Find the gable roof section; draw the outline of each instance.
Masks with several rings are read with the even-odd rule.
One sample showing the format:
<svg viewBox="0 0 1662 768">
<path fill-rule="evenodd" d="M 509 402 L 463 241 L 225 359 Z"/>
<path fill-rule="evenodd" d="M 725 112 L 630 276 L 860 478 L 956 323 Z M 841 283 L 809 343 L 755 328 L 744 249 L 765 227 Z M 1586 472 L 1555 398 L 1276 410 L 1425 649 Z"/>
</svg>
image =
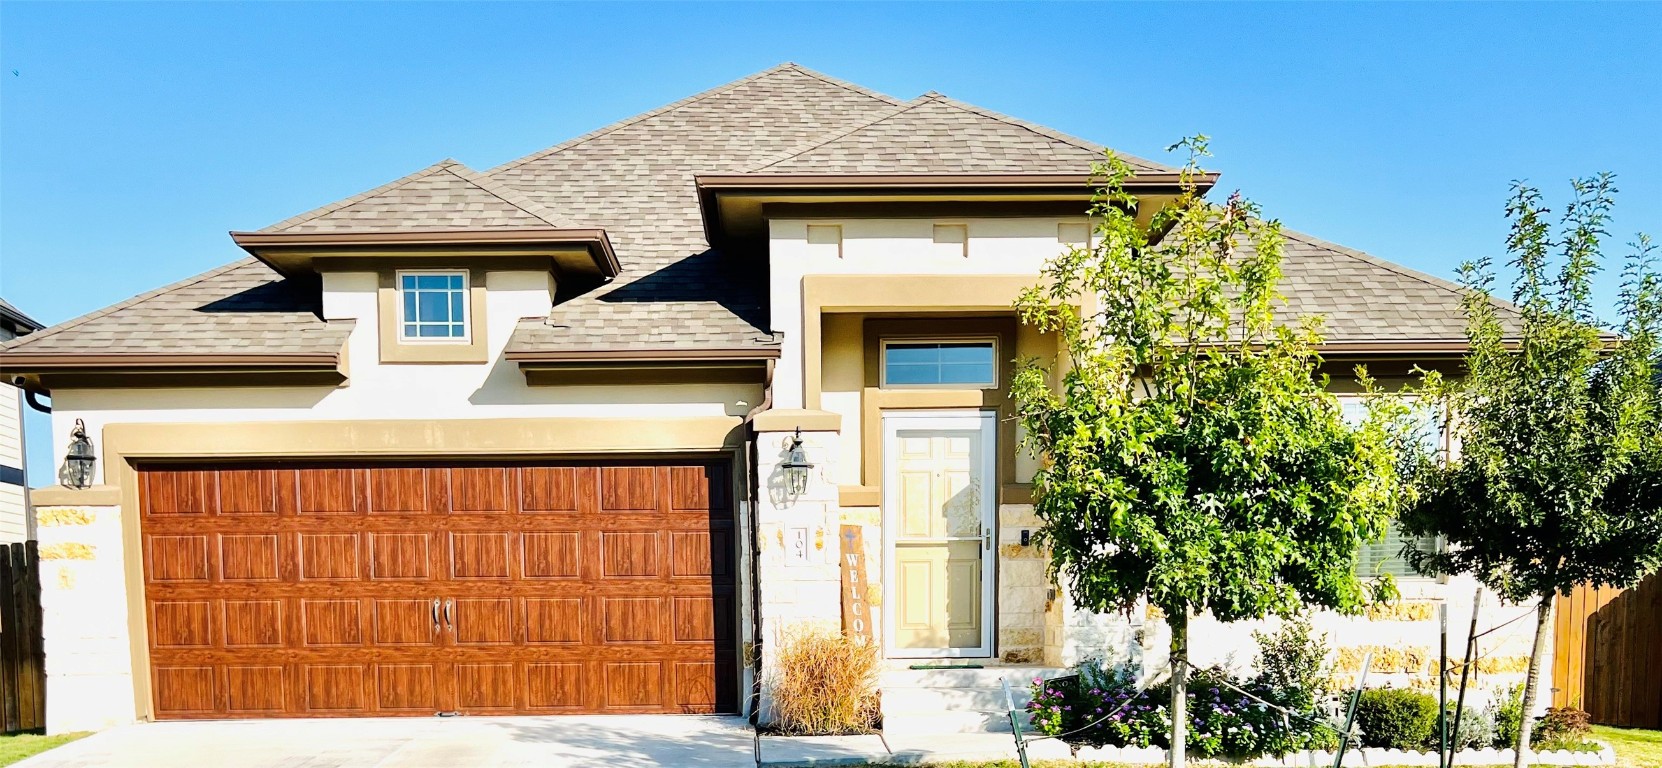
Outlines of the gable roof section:
<svg viewBox="0 0 1662 768">
<path fill-rule="evenodd" d="M 30 317 L 2 298 L 0 298 L 0 318 L 11 322 L 19 331 L 30 332 L 44 328 L 42 324 Z"/>
<path fill-rule="evenodd" d="M 55 355 L 91 355 L 136 358 L 155 355 L 216 355 L 289 357 L 308 359 L 338 356 L 351 329 L 351 323 L 326 323 L 318 315 L 320 298 L 315 280 L 285 279 L 251 257 L 240 260 L 0 345 L 0 368 L 17 366 L 20 360 Z"/>
<path fill-rule="evenodd" d="M 323 233 L 563 227 L 550 211 L 518 194 L 495 183 L 454 160 L 447 159 L 425 169 L 367 191 L 264 228 L 265 233 Z"/>
<path fill-rule="evenodd" d="M 760 173 L 857 173 L 916 174 L 932 173 L 1089 174 L 1094 164 L 1104 160 L 1105 147 L 931 92 L 857 126 L 792 149 L 751 170 Z M 1139 172 L 1175 173 L 1176 169 L 1128 154 L 1117 155 Z"/>
</svg>

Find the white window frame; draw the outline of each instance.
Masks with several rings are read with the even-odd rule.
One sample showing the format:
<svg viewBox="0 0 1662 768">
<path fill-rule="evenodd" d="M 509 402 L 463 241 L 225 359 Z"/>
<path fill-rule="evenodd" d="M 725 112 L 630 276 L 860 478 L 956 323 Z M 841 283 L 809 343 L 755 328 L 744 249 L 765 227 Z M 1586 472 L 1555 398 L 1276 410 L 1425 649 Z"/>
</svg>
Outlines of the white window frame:
<svg viewBox="0 0 1662 768">
<path fill-rule="evenodd" d="M 395 293 L 396 331 L 399 344 L 471 344 L 473 316 L 471 276 L 470 271 L 465 269 L 395 270 Z M 426 337 L 406 335 L 406 324 L 411 323 L 421 324 L 421 320 L 407 318 L 405 312 L 406 307 L 404 281 L 405 276 L 419 277 L 428 276 L 461 276 L 462 312 L 460 323 L 463 327 L 463 336 Z"/>
<path fill-rule="evenodd" d="M 999 355 L 999 339 L 995 336 L 939 337 L 911 337 L 898 336 L 882 338 L 879 358 L 879 387 L 883 389 L 974 390 L 999 389 L 1002 368 Z M 891 384 L 887 377 L 889 348 L 891 344 L 983 344 L 990 345 L 992 356 L 992 382 L 983 384 L 979 383 Z"/>
<path fill-rule="evenodd" d="M 1448 462 L 1452 455 L 1452 438 L 1443 419 L 1439 416 L 1434 423 L 1438 428 L 1437 443 L 1434 449 L 1439 461 Z M 1435 577 L 1421 575 L 1410 568 L 1407 574 L 1393 577 L 1398 581 L 1431 584 L 1447 583 L 1446 577 Z M 1347 402 L 1354 402 L 1366 405 L 1371 396 L 1366 393 L 1335 393 L 1335 398 L 1342 409 Z M 1377 569 L 1365 569 L 1359 552 L 1357 567 L 1357 575 L 1364 578 L 1376 578 L 1382 573 Z M 1439 552 L 1445 549 L 1447 544 L 1443 537 L 1434 537 L 1433 547 Z M 1387 534 L 1402 539 L 1394 520 Z M 1419 399 L 1417 395 L 1407 395 L 1402 398 L 1413 407 Z M 1371 542 L 1363 546 L 1370 546 L 1375 543 Z M 1399 559 L 1403 559 L 1396 555 L 1391 555 Z"/>
</svg>

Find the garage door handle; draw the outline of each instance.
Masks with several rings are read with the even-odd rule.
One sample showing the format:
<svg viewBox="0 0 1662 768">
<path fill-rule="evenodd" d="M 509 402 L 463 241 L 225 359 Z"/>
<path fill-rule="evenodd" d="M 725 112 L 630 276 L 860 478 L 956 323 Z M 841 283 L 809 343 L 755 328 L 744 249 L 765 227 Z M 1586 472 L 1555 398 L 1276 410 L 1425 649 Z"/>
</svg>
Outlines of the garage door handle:
<svg viewBox="0 0 1662 768">
<path fill-rule="evenodd" d="M 440 628 L 440 601 L 437 597 L 432 600 L 431 613 L 434 631 L 437 632 Z"/>
<path fill-rule="evenodd" d="M 453 630 L 454 628 L 451 614 L 453 603 L 452 599 L 447 598 L 444 602 L 444 620 L 446 625 Z"/>
</svg>

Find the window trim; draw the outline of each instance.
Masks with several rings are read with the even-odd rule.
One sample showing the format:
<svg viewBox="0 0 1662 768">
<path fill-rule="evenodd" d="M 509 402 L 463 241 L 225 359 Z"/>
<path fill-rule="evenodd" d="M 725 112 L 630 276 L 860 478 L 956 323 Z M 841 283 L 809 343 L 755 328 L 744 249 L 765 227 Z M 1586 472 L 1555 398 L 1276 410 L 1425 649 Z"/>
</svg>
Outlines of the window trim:
<svg viewBox="0 0 1662 768">
<path fill-rule="evenodd" d="M 999 390 L 1002 371 L 999 361 L 999 340 L 997 336 L 922 336 L 918 337 L 886 336 L 880 339 L 878 382 L 881 389 L 897 390 L 906 389 L 945 390 Z M 892 383 L 888 380 L 888 352 L 891 344 L 975 344 L 986 343 L 991 348 L 993 380 L 989 383 L 930 383 L 914 384 Z"/>
<path fill-rule="evenodd" d="M 472 322 L 473 313 L 471 304 L 472 281 L 470 271 L 463 269 L 411 269 L 394 271 L 395 313 L 395 326 L 398 344 L 447 344 L 462 345 L 471 344 L 473 335 Z M 424 323 L 419 318 L 411 319 L 406 316 L 405 288 L 403 284 L 406 277 L 432 276 L 462 277 L 461 290 L 463 313 L 459 323 L 463 328 L 463 336 L 422 337 L 405 335 L 406 325 L 414 323 L 419 326 Z M 457 320 L 453 319 L 448 325 L 457 324 Z M 430 321 L 427 325 L 441 325 Z M 452 290 L 447 288 L 446 294 Z"/>
<path fill-rule="evenodd" d="M 1443 426 L 1441 418 L 1435 423 L 1439 426 L 1434 452 L 1440 462 L 1449 462 L 1453 456 L 1451 432 Z M 1331 393 L 1340 407 L 1342 419 L 1344 406 L 1351 401 L 1366 407 L 1370 399 L 1379 395 L 1365 392 L 1346 392 L 1342 393 Z M 1447 576 L 1427 576 L 1412 572 L 1401 576 L 1392 575 L 1396 581 L 1423 584 L 1447 584 Z M 1364 572 L 1362 554 L 1359 550 L 1356 565 L 1356 572 L 1359 578 L 1374 579 L 1383 575 L 1383 571 Z M 1432 544 L 1435 551 L 1442 551 L 1448 546 L 1443 536 L 1434 536 Z M 1402 396 L 1412 407 L 1420 401 L 1419 395 L 1410 394 Z M 1388 534 L 1403 538 L 1393 519 Z M 1377 542 L 1366 542 L 1362 546 L 1367 546 Z M 1395 559 L 1403 559 L 1394 554 Z"/>
<path fill-rule="evenodd" d="M 378 359 L 383 364 L 479 364 L 489 362 L 486 290 L 486 271 L 479 267 L 454 267 L 449 264 L 435 264 L 432 268 L 388 269 L 377 270 Z M 467 335 L 465 339 L 450 338 L 406 339 L 402 337 L 402 299 L 399 276 L 400 272 L 423 273 L 436 273 L 456 270 L 464 274 L 464 283 L 467 287 Z"/>
</svg>

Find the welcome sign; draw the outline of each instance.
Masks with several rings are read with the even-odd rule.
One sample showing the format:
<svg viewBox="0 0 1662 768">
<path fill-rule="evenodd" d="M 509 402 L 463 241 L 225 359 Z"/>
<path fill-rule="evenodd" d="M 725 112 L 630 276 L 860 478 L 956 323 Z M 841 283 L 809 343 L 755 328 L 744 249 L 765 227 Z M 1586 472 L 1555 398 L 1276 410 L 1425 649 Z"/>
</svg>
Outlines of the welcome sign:
<svg viewBox="0 0 1662 768">
<path fill-rule="evenodd" d="M 867 599 L 868 589 L 867 573 L 862 530 L 859 525 L 842 525 L 840 529 L 841 549 L 840 567 L 841 575 L 842 627 L 846 635 L 857 635 L 869 640 L 873 639 L 870 609 Z"/>
</svg>

